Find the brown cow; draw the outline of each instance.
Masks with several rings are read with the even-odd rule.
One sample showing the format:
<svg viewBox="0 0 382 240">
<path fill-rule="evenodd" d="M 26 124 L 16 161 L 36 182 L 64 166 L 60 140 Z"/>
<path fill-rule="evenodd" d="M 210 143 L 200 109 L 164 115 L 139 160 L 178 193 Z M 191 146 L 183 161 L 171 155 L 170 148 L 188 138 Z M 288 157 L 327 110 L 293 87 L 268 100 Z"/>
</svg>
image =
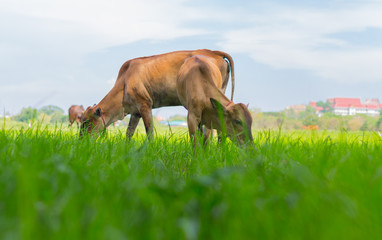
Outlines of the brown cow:
<svg viewBox="0 0 382 240">
<path fill-rule="evenodd" d="M 235 104 L 226 97 L 220 90 L 222 83 L 222 75 L 218 68 L 209 58 L 202 56 L 194 56 L 187 59 L 180 69 L 177 81 L 177 92 L 181 103 L 188 110 L 188 114 L 187 118 L 189 133 L 195 147 L 196 135 L 197 129 L 201 130 L 201 126 L 204 125 L 208 128 L 213 128 L 219 131 L 226 132 L 228 137 L 233 141 L 242 144 L 247 140 L 253 141 L 251 130 L 252 118 L 248 109 L 243 103 Z"/>
<path fill-rule="evenodd" d="M 69 108 L 68 113 L 69 111 L 69 123 L 70 121 L 69 127 L 72 127 L 72 125 L 74 122 L 74 120 L 77 124 L 77 127 L 79 127 L 79 124 L 81 120 L 83 114 L 85 110 L 83 106 L 81 105 L 73 105 Z"/>
<path fill-rule="evenodd" d="M 156 108 L 166 106 L 177 106 L 181 105 L 177 94 L 176 85 L 176 81 L 179 70 L 186 59 L 196 55 L 202 55 L 209 58 L 211 62 L 215 65 L 220 72 L 223 80 L 221 86 L 221 90 L 225 92 L 229 77 L 229 72 L 231 69 L 231 75 L 232 87 L 231 98 L 233 98 L 234 86 L 234 64 L 230 55 L 220 51 L 213 51 L 205 49 L 190 51 L 179 51 L 146 57 L 138 58 L 130 60 L 124 63 L 120 69 L 117 79 L 114 86 L 110 91 L 97 105 L 87 108 L 83 115 L 80 136 L 84 131 L 99 133 L 116 120 L 122 120 L 127 114 L 131 114 L 129 125 L 126 134 L 129 139 L 133 135 L 140 118 L 142 117 L 148 136 L 152 136 L 153 131 L 152 108 Z"/>
</svg>

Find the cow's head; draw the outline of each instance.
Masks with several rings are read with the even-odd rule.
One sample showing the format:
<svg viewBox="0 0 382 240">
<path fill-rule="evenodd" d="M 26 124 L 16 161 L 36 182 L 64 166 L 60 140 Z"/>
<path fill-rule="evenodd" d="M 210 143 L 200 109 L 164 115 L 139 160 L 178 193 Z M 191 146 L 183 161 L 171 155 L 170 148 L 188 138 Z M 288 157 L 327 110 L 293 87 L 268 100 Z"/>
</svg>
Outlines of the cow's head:
<svg viewBox="0 0 382 240">
<path fill-rule="evenodd" d="M 247 106 L 241 103 L 235 104 L 232 102 L 226 105 L 222 105 L 218 100 L 211 98 L 211 102 L 213 107 L 218 111 L 220 115 L 221 121 L 224 121 L 225 126 L 228 137 L 233 141 L 237 143 L 242 144 L 248 142 L 253 142 L 252 132 L 251 131 L 252 122 L 252 118 Z"/>
<path fill-rule="evenodd" d="M 83 117 L 84 112 L 83 111 L 78 113 L 77 114 L 77 118 L 80 122 Z"/>
<path fill-rule="evenodd" d="M 95 105 L 95 106 L 92 107 L 88 107 L 83 113 L 81 119 L 80 136 L 81 138 L 83 134 L 88 133 L 96 134 L 96 136 L 99 136 L 101 132 L 105 131 L 105 124 L 103 119 L 102 112 L 101 108 L 100 108 Z"/>
<path fill-rule="evenodd" d="M 84 114 L 85 110 L 82 104 L 81 106 L 80 104 L 79 109 L 79 110 L 77 114 L 77 118 L 81 121 L 82 118 Z"/>
</svg>

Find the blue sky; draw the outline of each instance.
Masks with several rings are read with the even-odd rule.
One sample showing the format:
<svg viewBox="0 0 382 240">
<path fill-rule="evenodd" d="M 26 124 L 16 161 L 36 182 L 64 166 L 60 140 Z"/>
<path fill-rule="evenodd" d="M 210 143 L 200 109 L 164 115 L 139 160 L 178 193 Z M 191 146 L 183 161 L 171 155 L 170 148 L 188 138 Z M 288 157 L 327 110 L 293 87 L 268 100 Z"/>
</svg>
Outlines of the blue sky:
<svg viewBox="0 0 382 240">
<path fill-rule="evenodd" d="M 312 100 L 324 100 L 331 97 L 382 98 L 382 1 L 333 0 L 329 1 L 191 1 L 185 0 L 95 1 L 85 0 L 81 1 L 67 0 L 63 1 L 33 0 L 0 0 L 0 109 L 16 114 L 23 106 L 39 107 L 50 104 L 59 106 L 66 110 L 72 104 L 92 105 L 99 102 L 112 87 L 120 66 L 128 59 L 176 50 L 206 48 L 226 51 L 234 57 L 236 79 L 235 102 L 242 102 L 265 111 L 277 111 L 294 104 L 306 104 Z M 180 107 L 155 110 L 153 114 L 170 115 L 179 112 L 185 114 L 185 110 Z"/>
</svg>

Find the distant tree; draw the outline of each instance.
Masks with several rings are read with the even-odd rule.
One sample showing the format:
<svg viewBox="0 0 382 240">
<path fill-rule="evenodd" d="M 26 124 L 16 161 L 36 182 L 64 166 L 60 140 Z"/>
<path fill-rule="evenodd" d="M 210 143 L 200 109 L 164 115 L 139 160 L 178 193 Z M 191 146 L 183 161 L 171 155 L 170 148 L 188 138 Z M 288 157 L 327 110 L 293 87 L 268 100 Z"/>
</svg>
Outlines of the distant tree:
<svg viewBox="0 0 382 240">
<path fill-rule="evenodd" d="M 319 106 L 324 107 L 326 103 L 322 101 L 318 101 L 317 103 L 316 101 L 316 105 Z"/>
<path fill-rule="evenodd" d="M 332 112 L 332 104 L 330 102 L 326 101 L 327 102 L 319 101 L 315 104 L 317 104 L 317 106 L 323 107 L 323 113 L 328 112 Z"/>
<path fill-rule="evenodd" d="M 305 118 L 303 120 L 303 125 L 306 126 L 312 125 L 316 125 L 318 124 L 318 120 L 319 120 L 318 116 L 314 114 L 309 115 L 305 116 Z"/>
<path fill-rule="evenodd" d="M 369 130 L 369 128 L 368 121 L 364 121 L 364 122 L 360 128 L 361 131 L 365 131 Z"/>
<path fill-rule="evenodd" d="M 68 121 L 68 116 L 63 114 L 64 113 L 60 112 L 56 111 L 58 112 L 53 113 L 51 116 L 50 122 L 53 123 L 64 123 Z"/>
<path fill-rule="evenodd" d="M 14 120 L 23 122 L 27 122 L 36 120 L 38 115 L 37 109 L 36 109 L 29 107 L 27 108 L 23 108 L 20 113 L 14 116 Z"/>
<path fill-rule="evenodd" d="M 377 121 L 376 124 L 376 130 L 380 130 L 382 126 L 382 116 L 380 113 L 380 116 Z"/>
<path fill-rule="evenodd" d="M 261 109 L 259 108 L 251 108 L 249 109 L 251 113 L 256 114 L 261 113 Z"/>
<path fill-rule="evenodd" d="M 339 118 L 341 117 L 337 115 L 332 112 L 325 112 L 322 116 L 322 117 L 331 118 Z"/>
<path fill-rule="evenodd" d="M 337 118 L 331 117 L 333 118 L 328 118 L 327 123 L 327 129 L 334 130 L 338 130 L 340 125 L 340 120 Z"/>
<path fill-rule="evenodd" d="M 175 115 L 170 117 L 169 116 L 168 121 L 187 121 L 187 116 L 179 115 Z"/>
<path fill-rule="evenodd" d="M 316 115 L 315 112 L 316 111 L 314 107 L 310 106 L 307 106 L 305 110 L 305 111 L 299 113 L 300 119 L 304 119 L 308 117 L 310 117 L 314 115 Z"/>
<path fill-rule="evenodd" d="M 267 116 L 279 117 L 280 115 L 280 113 L 278 112 L 263 112 L 264 115 Z"/>
<path fill-rule="evenodd" d="M 351 130 L 352 131 L 357 131 L 361 130 L 362 126 L 364 126 L 363 130 L 364 128 L 366 131 L 367 125 L 368 124 L 364 125 L 365 121 L 363 118 L 359 117 L 355 117 L 350 119 L 347 121 L 347 129 Z"/>
<path fill-rule="evenodd" d="M 52 105 L 49 105 L 45 106 L 39 109 L 39 111 L 40 115 L 41 113 L 45 113 L 47 115 L 53 115 L 54 113 L 59 112 L 59 113 L 64 114 L 64 110 L 57 106 Z"/>
<path fill-rule="evenodd" d="M 285 116 L 292 119 L 298 118 L 298 115 L 296 113 L 293 109 L 286 109 L 285 111 L 284 109 Z"/>
<path fill-rule="evenodd" d="M 316 111 L 314 107 L 310 106 L 307 106 L 305 111 L 300 113 L 300 118 L 303 119 L 303 125 L 306 126 L 313 125 L 317 125 L 318 123 L 318 117 L 315 112 Z"/>
</svg>

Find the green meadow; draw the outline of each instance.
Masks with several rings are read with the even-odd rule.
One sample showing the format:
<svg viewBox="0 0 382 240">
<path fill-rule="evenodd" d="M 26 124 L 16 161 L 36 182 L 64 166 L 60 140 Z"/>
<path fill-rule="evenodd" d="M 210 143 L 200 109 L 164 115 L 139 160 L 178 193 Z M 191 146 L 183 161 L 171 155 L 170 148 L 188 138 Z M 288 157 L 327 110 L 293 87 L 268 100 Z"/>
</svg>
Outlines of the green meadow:
<svg viewBox="0 0 382 240">
<path fill-rule="evenodd" d="M 205 146 L 198 143 L 194 151 L 189 140 L 186 128 L 158 129 L 155 139 L 148 141 L 142 129 L 128 142 L 125 137 L 125 128 L 118 128 L 97 139 L 89 137 L 79 140 L 77 130 L 59 126 L 35 126 L 31 128 L 21 127 L 3 127 L 0 131 L 0 239 L 382 239 L 382 137 L 376 132 L 316 131 L 254 131 L 254 145 L 239 148 L 228 140 L 220 143 L 215 139 Z"/>
</svg>

